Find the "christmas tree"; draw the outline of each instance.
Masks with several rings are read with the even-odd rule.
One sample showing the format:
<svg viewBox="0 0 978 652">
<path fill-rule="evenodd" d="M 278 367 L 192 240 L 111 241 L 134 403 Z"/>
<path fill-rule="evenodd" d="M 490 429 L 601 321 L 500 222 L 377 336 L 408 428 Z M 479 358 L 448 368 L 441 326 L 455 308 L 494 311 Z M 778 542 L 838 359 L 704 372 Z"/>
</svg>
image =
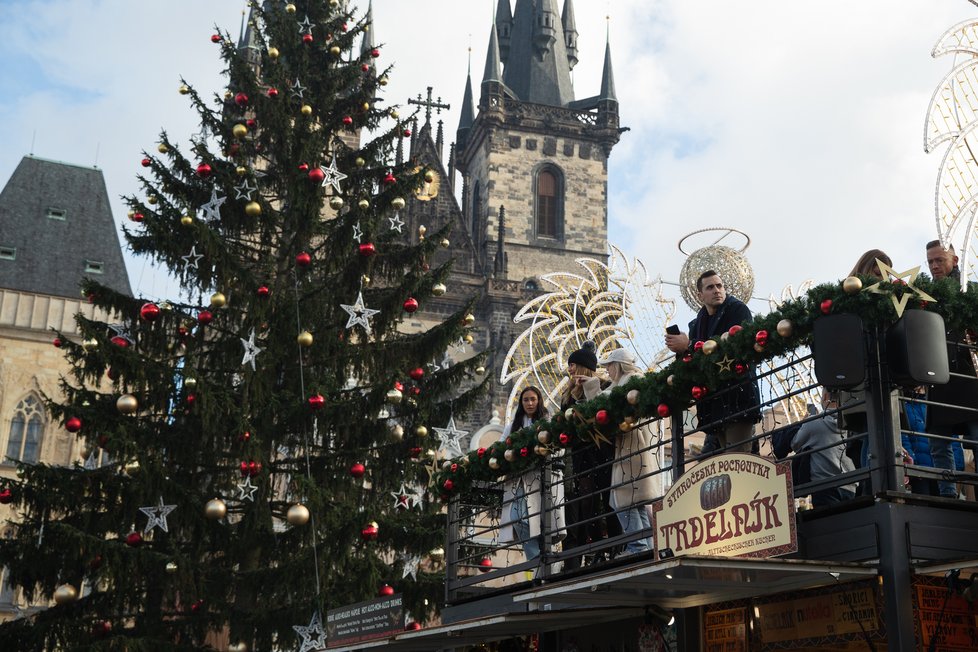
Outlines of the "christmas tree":
<svg viewBox="0 0 978 652">
<path fill-rule="evenodd" d="M 439 503 L 424 494 L 437 462 L 427 429 L 453 422 L 482 388 L 477 376 L 482 356 L 445 366 L 446 351 L 466 338 L 473 322 L 464 299 L 456 312 L 410 333 L 403 319 L 443 292 L 449 265 L 428 266 L 446 233 L 403 234 L 397 212 L 431 173 L 411 162 L 397 163 L 397 144 L 409 123 L 376 98 L 390 71 L 378 69 L 369 18 L 336 0 L 255 5 L 241 46 L 221 31 L 212 38 L 226 65 L 227 87 L 212 99 L 185 85 L 180 88 L 199 115 L 201 130 L 184 149 L 163 132 L 155 154 L 144 154 L 141 196 L 127 198 L 133 223 L 125 229 L 130 249 L 166 265 L 182 284 L 180 299 L 153 304 L 86 281 L 82 290 L 109 320 L 77 318 L 85 340 L 76 343 L 57 334 L 73 370 L 63 383 L 64 397 L 49 397 L 53 418 L 86 443 L 86 460 L 70 468 L 20 464 L 17 481 L 5 482 L 0 497 L 18 508 L 12 538 L 0 542 L 0 561 L 30 601 L 53 606 L 0 626 L 0 650 L 103 649 L 319 649 L 326 609 L 398 591 L 413 619 L 421 620 L 435 607 L 444 587 L 428 553 L 442 545 L 445 529 Z M 453 425 L 440 431 L 450 451 L 459 434 Z"/>
</svg>

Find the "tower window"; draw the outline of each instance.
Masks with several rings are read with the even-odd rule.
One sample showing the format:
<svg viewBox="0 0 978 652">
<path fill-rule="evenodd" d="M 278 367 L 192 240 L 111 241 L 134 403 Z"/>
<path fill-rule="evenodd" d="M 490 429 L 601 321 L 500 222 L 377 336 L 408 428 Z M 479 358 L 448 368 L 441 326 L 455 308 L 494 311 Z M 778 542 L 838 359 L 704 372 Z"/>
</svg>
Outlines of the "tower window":
<svg viewBox="0 0 978 652">
<path fill-rule="evenodd" d="M 100 274 L 104 273 L 104 264 L 102 261 L 86 260 L 85 265 L 85 273 L 91 273 Z"/>
<path fill-rule="evenodd" d="M 35 396 L 31 395 L 22 400 L 15 409 L 11 422 L 6 451 L 6 464 L 12 460 L 18 460 L 29 463 L 36 463 L 40 455 L 44 426 L 44 420 L 40 402 Z"/>
<path fill-rule="evenodd" d="M 546 238 L 559 238 L 561 234 L 561 218 L 563 199 L 563 192 L 561 180 L 558 172 L 555 168 L 548 166 L 539 171 L 536 177 L 535 200 L 535 228 L 537 237 Z"/>
<path fill-rule="evenodd" d="M 16 260 L 16 248 L 7 246 L 0 246 L 0 259 L 12 260 Z"/>
<path fill-rule="evenodd" d="M 473 242 L 478 243 L 481 239 L 481 235 L 479 231 L 480 227 L 480 216 L 482 199 L 481 201 L 481 186 L 479 181 L 476 181 L 474 187 L 472 205 L 472 236 Z"/>
<path fill-rule="evenodd" d="M 61 208 L 49 207 L 46 212 L 46 217 L 62 221 L 66 220 L 67 210 Z"/>
</svg>

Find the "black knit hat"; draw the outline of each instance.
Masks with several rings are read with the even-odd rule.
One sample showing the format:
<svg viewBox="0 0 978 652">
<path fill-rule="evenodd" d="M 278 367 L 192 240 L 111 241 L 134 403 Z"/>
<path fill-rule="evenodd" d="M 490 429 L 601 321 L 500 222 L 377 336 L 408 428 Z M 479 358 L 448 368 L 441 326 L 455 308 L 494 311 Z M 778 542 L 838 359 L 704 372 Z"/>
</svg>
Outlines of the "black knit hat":
<svg viewBox="0 0 978 652">
<path fill-rule="evenodd" d="M 596 346 L 593 342 L 589 340 L 584 342 L 581 349 L 574 351 L 568 358 L 568 364 L 573 363 L 596 372 L 597 366 Z"/>
</svg>

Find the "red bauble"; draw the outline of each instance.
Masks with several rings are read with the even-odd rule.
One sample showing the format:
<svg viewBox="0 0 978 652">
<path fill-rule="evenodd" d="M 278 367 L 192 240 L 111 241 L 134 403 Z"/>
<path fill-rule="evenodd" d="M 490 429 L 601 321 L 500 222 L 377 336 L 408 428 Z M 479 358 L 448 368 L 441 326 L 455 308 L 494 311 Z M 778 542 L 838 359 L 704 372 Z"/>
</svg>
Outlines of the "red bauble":
<svg viewBox="0 0 978 652">
<path fill-rule="evenodd" d="M 234 100 L 237 105 L 242 107 L 247 106 L 248 102 L 248 97 L 244 92 L 240 92 L 235 95 Z"/>
<path fill-rule="evenodd" d="M 277 97 L 279 93 L 277 89 L 273 87 L 268 89 L 267 94 L 269 98 L 273 99 L 277 98 Z"/>
<path fill-rule="evenodd" d="M 323 396 L 317 393 L 317 394 L 310 396 L 307 401 L 310 409 L 314 410 L 318 410 L 323 408 L 325 404 L 325 400 Z"/>
<path fill-rule="evenodd" d="M 57 348 L 60 348 L 62 345 L 62 341 L 61 339 L 56 337 L 53 341 L 53 345 Z"/>
<path fill-rule="evenodd" d="M 443 487 L 446 491 L 450 492 L 454 489 L 454 485 L 453 480 L 449 479 L 444 481 L 443 486 Z"/>
<path fill-rule="evenodd" d="M 607 411 L 602 409 L 598 411 L 595 415 L 595 422 L 599 425 L 606 425 L 609 420 L 609 416 Z"/>
<path fill-rule="evenodd" d="M 376 248 L 373 243 L 367 242 L 359 245 L 359 254 L 364 257 L 370 257 L 376 253 Z"/>
<path fill-rule="evenodd" d="M 178 336 L 181 338 L 186 338 L 190 335 L 190 330 L 185 326 L 179 326 L 177 330 Z"/>
<path fill-rule="evenodd" d="M 299 171 L 304 173 L 309 171 L 309 165 L 306 163 L 301 163 L 298 167 Z"/>
<path fill-rule="evenodd" d="M 571 440 L 571 436 L 569 434 L 565 433 L 561 433 L 558 438 L 558 439 L 561 444 L 566 446 Z"/>
<path fill-rule="evenodd" d="M 149 167 L 151 163 L 151 159 L 147 158 L 143 158 L 141 161 L 141 165 L 144 167 Z"/>
<path fill-rule="evenodd" d="M 195 613 L 199 612 L 202 608 L 205 602 L 201 599 L 196 600 L 191 606 L 191 612 Z"/>
<path fill-rule="evenodd" d="M 453 473 L 457 472 L 458 468 L 458 464 L 456 463 L 452 463 L 450 467 L 450 471 Z"/>
<path fill-rule="evenodd" d="M 311 263 L 311 255 L 306 252 L 301 252 L 296 255 L 296 265 L 299 267 L 308 267 Z"/>
<path fill-rule="evenodd" d="M 381 597 L 388 597 L 394 595 L 395 591 L 390 585 L 384 584 L 379 590 L 378 595 Z"/>
<path fill-rule="evenodd" d="M 696 341 L 693 346 L 693 350 L 697 352 L 701 351 L 703 347 L 704 343 L 703 341 Z"/>
<path fill-rule="evenodd" d="M 250 440 L 251 436 L 250 431 L 246 431 L 240 435 L 239 436 L 239 441 L 246 442 Z"/>
<path fill-rule="evenodd" d="M 361 68 L 362 72 L 368 72 L 370 69 L 370 65 L 366 64 L 362 64 Z"/>
<path fill-rule="evenodd" d="M 82 422 L 78 417 L 74 417 L 74 416 L 67 419 L 64 426 L 67 431 L 72 433 L 76 433 L 81 430 L 82 426 Z"/>
<path fill-rule="evenodd" d="M 203 310 L 198 313 L 197 319 L 199 324 L 206 325 L 213 321 L 213 314 L 207 310 Z"/>
<path fill-rule="evenodd" d="M 139 212 L 134 212 L 131 216 L 131 220 L 138 223 L 143 221 L 145 217 L 143 213 Z"/>
<path fill-rule="evenodd" d="M 239 466 L 241 477 L 245 477 L 249 475 L 249 467 L 247 461 L 242 460 Z"/>
<path fill-rule="evenodd" d="M 396 179 L 392 173 L 388 172 L 385 176 L 383 180 L 384 184 L 392 184 L 396 182 Z"/>
<path fill-rule="evenodd" d="M 262 465 L 261 462 L 249 461 L 248 466 L 248 476 L 254 477 L 260 474 L 262 469 Z"/>
<path fill-rule="evenodd" d="M 482 447 L 479 447 L 477 451 L 477 455 L 480 459 L 484 456 L 486 452 L 486 448 Z"/>
<path fill-rule="evenodd" d="M 670 410 L 668 405 L 664 403 L 660 403 L 657 407 L 657 413 L 659 417 L 664 418 L 670 416 Z"/>
<path fill-rule="evenodd" d="M 682 359 L 683 363 L 688 363 L 692 361 L 692 356 L 688 354 L 685 354 Z"/>
<path fill-rule="evenodd" d="M 322 169 L 317 167 L 309 170 L 308 175 L 309 180 L 317 183 L 321 183 L 325 178 L 325 174 Z"/>
<path fill-rule="evenodd" d="M 371 50 L 371 57 L 376 58 L 380 56 L 380 50 L 376 48 L 375 48 Z"/>
<path fill-rule="evenodd" d="M 110 634 L 112 630 L 112 626 L 110 622 L 106 621 L 101 621 L 96 623 L 92 627 L 92 632 L 93 636 L 98 637 L 104 637 Z"/>
<path fill-rule="evenodd" d="M 353 124 L 353 120 L 351 116 L 344 116 L 342 119 L 343 124 L 347 126 L 349 126 Z"/>
<path fill-rule="evenodd" d="M 185 398 L 185 400 L 188 406 L 192 406 L 196 401 L 196 394 L 192 393 L 189 393 Z"/>
<path fill-rule="evenodd" d="M 487 558 L 482 558 L 479 562 L 480 572 L 489 572 L 494 567 L 490 558 L 486 557 Z"/>
<path fill-rule="evenodd" d="M 206 163 L 202 163 L 197 166 L 196 171 L 197 176 L 203 179 L 208 177 L 212 174 L 212 169 L 210 165 Z"/>
<path fill-rule="evenodd" d="M 701 399 L 707 392 L 706 388 L 699 386 L 693 386 L 691 390 L 692 397 L 697 400 Z"/>
<path fill-rule="evenodd" d="M 306 44 L 310 44 L 312 43 L 314 39 L 312 34 L 311 33 L 307 33 L 302 36 L 302 41 Z"/>
<path fill-rule="evenodd" d="M 759 344 L 764 344 L 767 342 L 769 334 L 766 330 L 759 330 L 755 335 L 755 341 Z"/>
<path fill-rule="evenodd" d="M 140 317 L 144 320 L 150 322 L 155 321 L 159 316 L 161 312 L 159 306 L 154 303 L 150 302 L 143 305 L 140 310 Z"/>
<path fill-rule="evenodd" d="M 257 121 L 254 119 L 247 119 L 245 123 L 248 128 L 250 129 L 254 129 L 257 125 Z"/>
<path fill-rule="evenodd" d="M 728 333 L 731 337 L 735 335 L 742 330 L 743 327 L 739 325 L 733 325 L 728 329 Z"/>
<path fill-rule="evenodd" d="M 412 369 L 409 373 L 410 377 L 415 381 L 419 381 L 423 378 L 424 374 L 424 369 L 420 367 Z"/>
<path fill-rule="evenodd" d="M 831 311 L 833 303 L 831 299 L 826 299 L 821 302 L 820 307 L 822 314 L 829 314 Z"/>
<path fill-rule="evenodd" d="M 142 543 L 143 539 L 142 535 L 138 531 L 129 533 L 125 538 L 125 543 L 130 546 L 133 547 L 139 546 Z"/>
<path fill-rule="evenodd" d="M 415 386 L 411 388 L 411 393 L 416 396 L 420 395 L 421 391 L 421 389 L 420 388 Z"/>
<path fill-rule="evenodd" d="M 118 346 L 122 348 L 127 348 L 130 344 L 129 340 L 121 336 L 117 335 L 110 338 L 110 342 L 114 345 Z"/>
<path fill-rule="evenodd" d="M 5 488 L 2 490 L 0 490 L 0 504 L 8 504 L 12 502 L 13 498 L 12 493 L 9 488 Z"/>
<path fill-rule="evenodd" d="M 220 34 L 213 34 L 210 38 L 211 42 L 216 44 L 220 42 L 221 38 Z"/>
<path fill-rule="evenodd" d="M 413 459 L 419 458 L 422 452 L 422 447 L 411 447 L 409 450 L 409 456 Z"/>
<path fill-rule="evenodd" d="M 357 479 L 363 478 L 365 474 L 365 466 L 361 463 L 357 462 L 352 465 L 350 469 L 350 475 Z"/>
<path fill-rule="evenodd" d="M 404 391 L 404 385 L 399 381 L 395 381 L 393 385 L 394 389 L 395 389 L 402 392 Z"/>
<path fill-rule="evenodd" d="M 741 363 L 737 363 L 734 367 L 735 371 L 738 375 L 740 375 L 746 372 L 747 368 L 747 366 Z"/>
<path fill-rule="evenodd" d="M 412 313 L 418 309 L 419 305 L 418 301 L 414 297 L 409 297 L 403 304 L 403 308 L 405 312 Z"/>
<path fill-rule="evenodd" d="M 404 129 L 403 131 L 403 135 L 406 137 L 410 137 L 412 133 L 413 132 L 409 129 Z"/>
<path fill-rule="evenodd" d="M 365 541 L 375 541 L 378 537 L 379 533 L 379 529 L 375 524 L 370 523 L 362 528 L 361 533 L 361 538 Z"/>
<path fill-rule="evenodd" d="M 524 447 L 520 449 L 520 455 L 523 457 L 527 457 L 529 453 L 529 449 L 526 447 Z"/>
<path fill-rule="evenodd" d="M 422 629 L 422 626 L 417 622 L 409 622 L 405 627 L 405 631 L 418 631 Z"/>
<path fill-rule="evenodd" d="M 262 285 L 257 290 L 257 295 L 261 298 L 267 298 L 270 294 L 270 289 L 266 286 Z"/>
</svg>

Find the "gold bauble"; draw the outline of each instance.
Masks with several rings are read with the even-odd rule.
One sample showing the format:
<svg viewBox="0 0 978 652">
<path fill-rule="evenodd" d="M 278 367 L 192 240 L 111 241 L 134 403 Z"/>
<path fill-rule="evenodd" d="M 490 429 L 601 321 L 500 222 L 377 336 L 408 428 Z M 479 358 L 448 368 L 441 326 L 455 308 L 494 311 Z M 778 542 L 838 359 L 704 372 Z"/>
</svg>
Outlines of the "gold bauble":
<svg viewBox="0 0 978 652">
<path fill-rule="evenodd" d="M 753 347 L 756 352 L 760 353 L 764 351 L 764 347 L 763 345 L 759 343 L 754 343 Z"/>
<path fill-rule="evenodd" d="M 440 243 L 443 248 L 447 248 L 450 246 L 450 242 L 447 238 L 443 238 Z"/>
<path fill-rule="evenodd" d="M 428 433 L 428 429 L 424 425 L 418 424 L 414 429 L 414 434 L 418 437 L 422 438 L 427 437 Z"/>
<path fill-rule="evenodd" d="M 217 520 L 224 518 L 227 513 L 227 506 L 225 502 L 217 497 L 208 501 L 205 506 L 205 515 L 208 519 Z"/>
<path fill-rule="evenodd" d="M 98 347 L 98 341 L 93 338 L 87 338 L 82 343 L 82 348 L 86 351 L 90 352 L 96 350 Z"/>
<path fill-rule="evenodd" d="M 862 280 L 855 276 L 848 276 L 843 282 L 842 286 L 844 291 L 848 294 L 857 294 L 862 288 Z"/>
<path fill-rule="evenodd" d="M 716 350 L 718 345 L 715 340 L 710 339 L 703 342 L 702 351 L 703 355 L 709 355 L 713 354 Z"/>
<path fill-rule="evenodd" d="M 56 588 L 53 598 L 54 597 L 55 604 L 62 605 L 73 602 L 78 599 L 78 592 L 76 588 L 69 584 L 62 584 Z"/>
<path fill-rule="evenodd" d="M 537 445 L 533 448 L 535 453 L 540 456 L 546 456 L 548 453 L 548 447 L 541 445 Z"/>
<path fill-rule="evenodd" d="M 574 418 L 575 412 L 573 407 L 570 407 L 565 410 L 564 415 L 567 420 L 570 420 Z"/>
<path fill-rule="evenodd" d="M 674 382 L 674 375 L 669 375 L 666 380 L 667 384 L 667 385 L 672 386 Z"/>
<path fill-rule="evenodd" d="M 300 346 L 304 347 L 308 347 L 312 346 L 314 339 L 312 333 L 308 331 L 302 331 L 297 337 L 297 342 Z"/>
<path fill-rule="evenodd" d="M 437 283 L 432 286 L 431 291 L 433 296 L 441 296 L 445 294 L 448 288 L 442 283 Z"/>
<path fill-rule="evenodd" d="M 791 321 L 787 319 L 783 319 L 778 322 L 776 329 L 779 336 L 786 338 L 791 336 L 793 332 L 793 325 Z"/>
<path fill-rule="evenodd" d="M 139 463 L 137 460 L 133 460 L 125 464 L 124 471 L 126 474 L 131 476 L 139 472 L 140 468 L 141 468 Z"/>
<path fill-rule="evenodd" d="M 548 444 L 550 440 L 550 435 L 548 431 L 539 431 L 537 435 L 538 442 L 542 444 Z"/>
<path fill-rule="evenodd" d="M 499 469 L 500 465 L 498 460 L 494 457 L 491 457 L 488 462 L 488 466 L 492 469 L 495 470 Z"/>
<path fill-rule="evenodd" d="M 356 157 L 354 162 L 357 167 L 363 167 L 366 163 L 365 159 L 361 157 Z"/>
<path fill-rule="evenodd" d="M 121 414 L 130 415 L 135 413 L 138 409 L 138 401 L 134 395 L 130 394 L 122 394 L 117 400 L 116 405 L 117 409 Z"/>
<path fill-rule="evenodd" d="M 385 74 L 378 79 L 378 84 L 381 86 L 385 86 L 389 83 L 389 79 Z"/>
<path fill-rule="evenodd" d="M 479 366 L 474 369 L 477 374 L 481 374 L 485 373 L 485 367 L 483 366 Z"/>
<path fill-rule="evenodd" d="M 237 166 L 236 169 L 236 174 L 239 176 L 245 176 L 248 172 L 248 168 L 244 166 Z"/>
<path fill-rule="evenodd" d="M 334 56 L 338 56 L 340 55 L 342 51 L 340 47 L 335 45 L 330 47 L 330 54 Z"/>
<path fill-rule="evenodd" d="M 223 308 L 227 304 L 227 300 L 224 294 L 220 292 L 215 292 L 210 298 L 210 305 L 215 308 Z"/>
<path fill-rule="evenodd" d="M 395 110 L 391 110 L 390 115 L 391 118 L 395 120 L 399 119 L 399 112 Z"/>
<path fill-rule="evenodd" d="M 147 198 L 147 203 L 151 205 L 154 205 L 158 203 L 158 199 L 156 195 L 149 195 Z"/>
<path fill-rule="evenodd" d="M 451 466 L 454 463 L 450 460 L 444 460 L 441 465 L 441 470 L 446 471 L 450 470 Z"/>
<path fill-rule="evenodd" d="M 337 211 L 341 209 L 344 205 L 344 201 L 342 197 L 336 196 L 332 196 L 329 200 L 329 205 L 332 209 Z"/>
<path fill-rule="evenodd" d="M 391 205 L 395 210 L 399 210 L 405 207 L 405 200 L 400 197 L 396 197 L 391 201 Z"/>
<path fill-rule="evenodd" d="M 187 377 L 184 381 L 184 385 L 186 389 L 194 390 L 197 386 L 198 382 L 195 377 Z"/>
<path fill-rule="evenodd" d="M 638 390 L 632 389 L 634 390 L 629 390 L 626 396 L 627 401 L 630 405 L 634 405 L 638 404 L 640 394 Z"/>
<path fill-rule="evenodd" d="M 474 315 L 469 313 L 464 316 L 463 321 L 464 326 L 469 326 L 474 323 L 476 319 Z"/>
<path fill-rule="evenodd" d="M 285 5 L 285 11 L 288 13 L 292 14 L 296 12 L 296 7 L 293 3 L 289 3 Z"/>
<path fill-rule="evenodd" d="M 633 425 L 627 421 L 622 421 L 619 425 L 619 430 L 624 433 L 628 433 L 633 429 Z"/>
<path fill-rule="evenodd" d="M 394 388 L 386 392 L 386 398 L 388 402 L 394 403 L 398 403 L 402 400 L 403 396 L 401 391 Z"/>
<path fill-rule="evenodd" d="M 243 124 L 238 123 L 234 125 L 232 129 L 232 134 L 235 138 L 242 139 L 247 135 L 248 131 L 247 127 Z"/>
<path fill-rule="evenodd" d="M 721 341 L 726 341 L 729 339 L 730 335 L 729 331 L 724 331 L 721 335 L 720 337 Z"/>
<path fill-rule="evenodd" d="M 164 143 L 160 143 L 157 148 L 158 152 L 164 154 L 168 152 L 169 151 L 168 146 Z"/>
<path fill-rule="evenodd" d="M 434 179 L 434 172 L 431 170 L 426 170 L 424 173 L 424 180 L 427 182 L 431 183 Z"/>
<path fill-rule="evenodd" d="M 429 554 L 434 561 L 439 561 L 445 558 L 445 552 L 443 548 L 439 547 L 431 550 Z"/>
<path fill-rule="evenodd" d="M 404 436 L 404 430 L 402 426 L 396 423 L 390 430 L 391 434 L 391 438 L 396 441 L 402 441 Z"/>
<path fill-rule="evenodd" d="M 181 85 L 178 90 L 179 90 L 179 93 L 185 95 L 190 93 L 190 89 L 189 87 L 185 85 Z"/>
<path fill-rule="evenodd" d="M 422 236 L 426 233 L 427 229 L 424 225 L 419 225 L 418 230 L 419 235 Z"/>
<path fill-rule="evenodd" d="M 226 100 L 230 100 L 233 96 L 232 92 L 230 90 L 226 90 L 224 94 L 224 99 Z"/>
<path fill-rule="evenodd" d="M 193 223 L 193 218 L 189 215 L 183 215 L 180 220 L 182 226 L 191 226 Z"/>
<path fill-rule="evenodd" d="M 310 513 L 307 507 L 306 507 L 300 503 L 296 503 L 289 508 L 287 512 L 286 518 L 289 523 L 293 525 L 304 525 L 308 523 L 310 519 Z"/>
<path fill-rule="evenodd" d="M 178 569 L 178 564 L 172 561 L 166 564 L 165 569 L 168 574 L 174 574 Z"/>
<path fill-rule="evenodd" d="M 267 51 L 268 55 L 271 59 L 277 59 L 279 55 L 279 50 L 275 47 L 269 47 Z"/>
<path fill-rule="evenodd" d="M 256 217 L 260 215 L 262 211 L 261 206 L 258 202 L 252 201 L 247 203 L 245 207 L 245 214 L 251 217 Z"/>
<path fill-rule="evenodd" d="M 513 461 L 515 457 L 515 451 L 511 449 L 508 449 L 504 451 L 504 459 L 509 462 Z"/>
<path fill-rule="evenodd" d="M 361 199 L 358 203 L 358 207 L 362 210 L 367 210 L 370 206 L 369 200 L 365 199 Z"/>
<path fill-rule="evenodd" d="M 307 104 L 303 104 L 300 109 L 300 112 L 305 116 L 310 116 L 313 112 L 313 110 L 311 106 Z"/>
<path fill-rule="evenodd" d="M 474 341 L 474 337 L 470 334 L 466 334 L 463 338 L 464 342 L 471 345 Z"/>
</svg>

